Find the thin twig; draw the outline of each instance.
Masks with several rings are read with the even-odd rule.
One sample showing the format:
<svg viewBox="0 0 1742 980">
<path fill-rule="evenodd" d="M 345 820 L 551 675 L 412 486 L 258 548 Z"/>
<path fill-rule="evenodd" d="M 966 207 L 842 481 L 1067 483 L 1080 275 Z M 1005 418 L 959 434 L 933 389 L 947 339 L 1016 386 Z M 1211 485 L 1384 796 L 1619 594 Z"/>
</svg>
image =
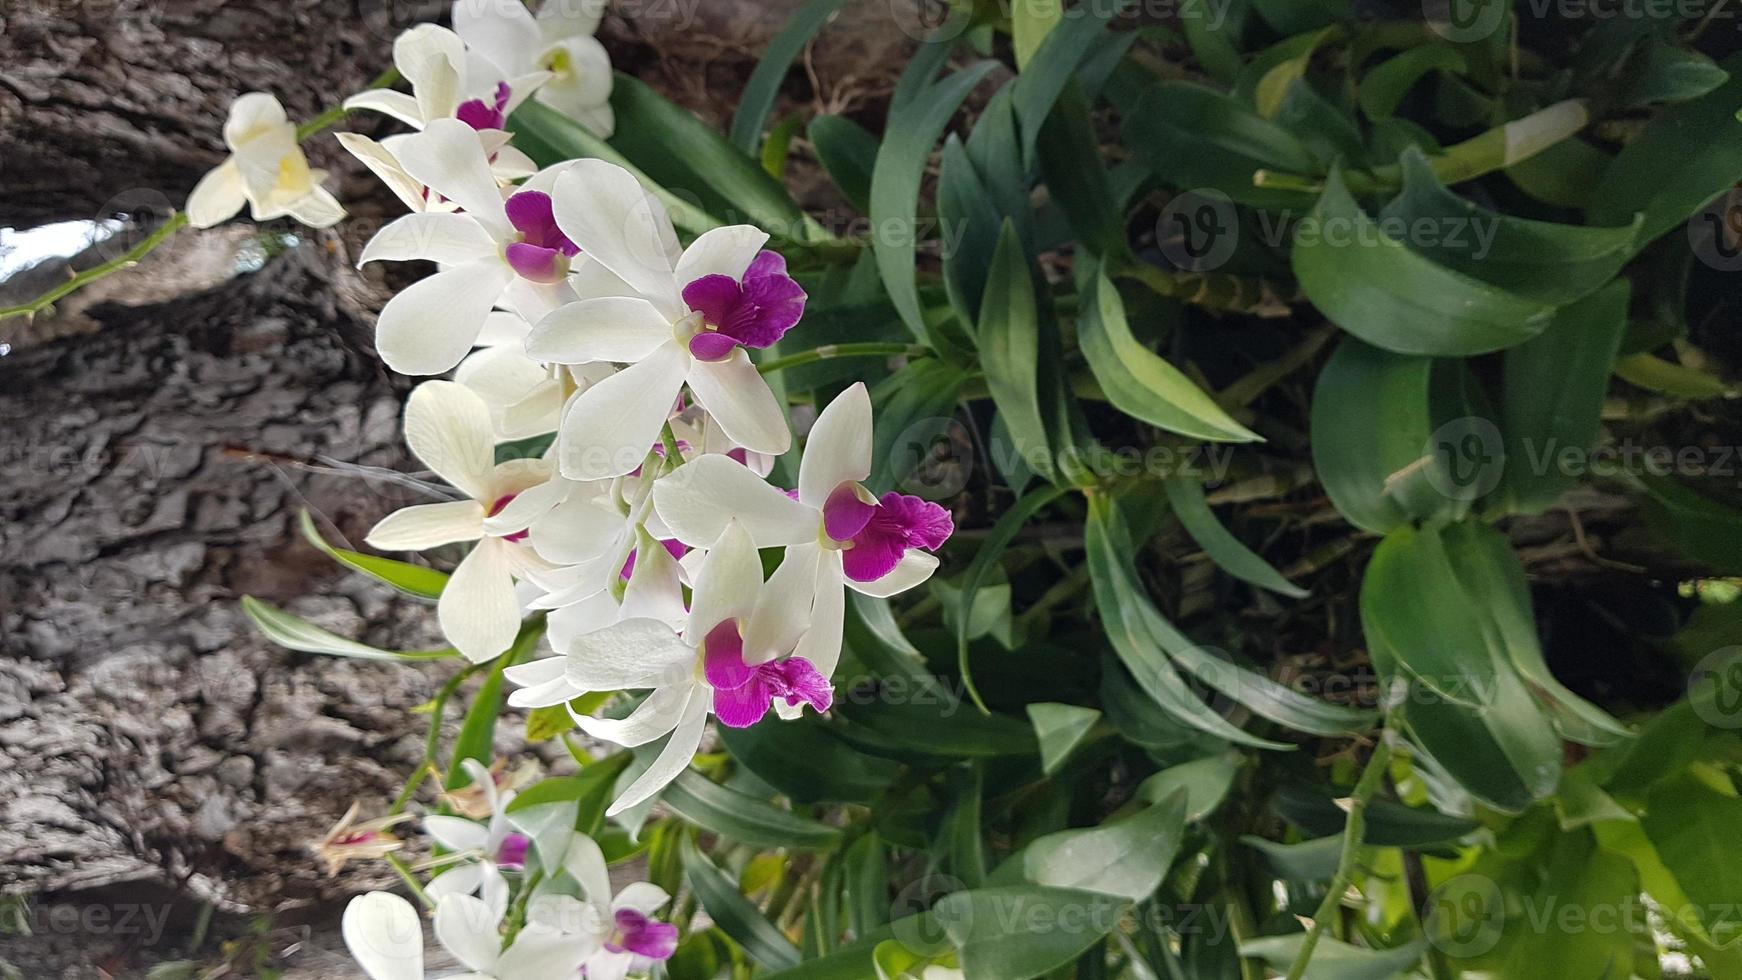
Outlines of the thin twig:
<svg viewBox="0 0 1742 980">
<path fill-rule="evenodd" d="M 1311 925 L 1286 976 L 1286 980 L 1300 980 L 1327 925 L 1337 913 L 1342 899 L 1350 885 L 1365 831 L 1365 809 L 1382 782 L 1390 757 L 1389 745 L 1382 732 L 1347 802 L 1348 813 L 1337 869 L 1324 898 L 1315 912 Z"/>
</svg>

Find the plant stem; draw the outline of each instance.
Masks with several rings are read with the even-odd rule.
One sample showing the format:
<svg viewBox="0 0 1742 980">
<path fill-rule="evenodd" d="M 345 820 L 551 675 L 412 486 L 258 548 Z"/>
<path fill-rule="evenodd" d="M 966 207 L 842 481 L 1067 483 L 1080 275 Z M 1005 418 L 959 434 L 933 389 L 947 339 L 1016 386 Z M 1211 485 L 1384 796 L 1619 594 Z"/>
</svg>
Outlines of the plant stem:
<svg viewBox="0 0 1742 980">
<path fill-rule="evenodd" d="M 1286 976 L 1286 980 L 1300 980 L 1327 925 L 1338 912 L 1342 897 L 1349 887 L 1364 834 L 1366 806 L 1380 785 L 1386 772 L 1391 753 L 1383 731 L 1349 798 L 1347 820 L 1343 836 L 1342 849 L 1335 874 L 1324 897 L 1314 915 L 1312 924 Z"/>
<path fill-rule="evenodd" d="M 425 908 L 433 910 L 436 904 L 429 897 L 403 860 L 396 855 L 389 854 L 384 857 L 387 862 L 406 884 L 414 896 Z"/>
<path fill-rule="evenodd" d="M 402 812 L 423 780 L 435 767 L 446 703 L 464 681 L 482 665 L 478 664 L 468 664 L 445 683 L 431 702 L 431 718 L 426 738 L 424 758 L 423 763 L 407 782 L 389 810 L 387 815 L 392 816 Z"/>
<path fill-rule="evenodd" d="M 767 374 L 824 360 L 847 357 L 917 357 L 930 353 L 929 349 L 921 345 L 872 342 L 857 342 L 826 345 L 812 350 L 774 359 L 758 366 L 759 373 Z"/>
<path fill-rule="evenodd" d="M 32 316 L 50 306 L 56 301 L 112 273 L 135 265 L 146 255 L 188 224 L 186 213 L 176 213 L 148 237 L 119 257 L 76 274 L 27 303 L 0 309 L 0 321 L 15 316 Z"/>
<path fill-rule="evenodd" d="M 133 266 L 189 224 L 186 212 L 177 212 L 143 241 L 121 256 L 97 266 L 80 272 L 28 302 L 0 309 L 0 320 L 18 316 L 32 316 L 48 308 L 56 301 L 110 274 Z M 340 105 L 332 107 L 297 128 L 296 134 L 299 143 L 329 128 L 344 118 L 348 111 Z M 398 71 L 390 68 L 370 83 L 369 89 L 388 87 L 400 78 Z"/>
</svg>

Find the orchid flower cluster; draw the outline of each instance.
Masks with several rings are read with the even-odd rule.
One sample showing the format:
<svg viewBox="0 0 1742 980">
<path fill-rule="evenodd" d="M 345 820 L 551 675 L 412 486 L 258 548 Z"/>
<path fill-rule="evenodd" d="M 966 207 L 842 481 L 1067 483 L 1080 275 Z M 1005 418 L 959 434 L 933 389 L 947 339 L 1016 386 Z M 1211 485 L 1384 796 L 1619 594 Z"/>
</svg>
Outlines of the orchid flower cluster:
<svg viewBox="0 0 1742 980">
<path fill-rule="evenodd" d="M 431 379 L 413 389 L 404 412 L 405 438 L 416 458 L 454 489 L 457 498 L 407 507 L 383 519 L 366 538 L 377 550 L 414 551 L 470 543 L 439 597 L 436 617 L 449 644 L 476 665 L 505 655 L 532 616 L 543 616 L 550 655 L 505 667 L 512 706 L 567 709 L 586 734 L 627 747 L 666 743 L 606 810 L 611 816 L 649 800 L 691 764 L 711 716 L 734 728 L 831 709 L 848 589 L 884 598 L 925 582 L 953 525 L 945 509 L 914 496 L 871 493 L 872 401 L 863 383 L 848 387 L 815 417 L 791 491 L 768 482 L 776 458 L 793 448 L 789 415 L 750 358 L 800 325 L 808 296 L 762 230 L 746 225 L 713 228 L 683 245 L 661 201 L 627 169 L 592 158 L 540 168 L 513 146 L 507 119 L 521 101 L 534 97 L 599 131 L 610 131 L 610 68 L 592 35 L 598 11 L 535 18 L 518 5 L 459 2 L 452 29 L 421 24 L 396 40 L 393 61 L 412 91 L 366 90 L 345 106 L 387 114 L 413 131 L 376 141 L 351 133 L 339 138 L 410 209 L 369 241 L 359 262 L 428 260 L 438 271 L 398 293 L 380 310 L 376 347 L 390 369 Z M 596 845 L 577 835 L 545 871 L 564 870 L 579 895 L 536 893 L 510 946 L 497 948 L 509 891 L 503 871 L 520 866 L 528 849 L 492 796 L 490 823 L 433 815 L 424 826 L 448 854 L 465 858 L 429 883 L 438 939 L 480 976 L 571 975 L 585 960 L 588 977 L 619 976 L 630 961 L 599 961 L 601 955 L 669 956 L 663 931 L 648 924 L 652 893 L 605 900 Z M 342 215 L 296 147 L 295 132 L 269 95 L 240 99 L 226 132 L 235 155 L 201 185 L 194 223 L 222 221 L 250 202 L 257 218 L 285 212 L 319 225 Z M 372 977 L 417 976 L 422 941 L 411 906 L 387 894 L 359 898 L 346 914 L 346 937 Z M 615 691 L 630 695 L 618 717 L 576 712 L 576 698 Z M 563 925 L 578 905 L 612 912 L 604 927 Z M 498 460 L 503 444 L 546 437 L 541 455 Z M 379 853 L 387 827 L 368 826 L 348 846 Z M 762 553 L 784 549 L 766 581 Z"/>
<path fill-rule="evenodd" d="M 549 803 L 513 810 L 514 791 L 498 789 L 493 774 L 471 759 L 464 764 L 480 796 L 482 823 L 462 816 L 434 815 L 424 818 L 424 830 L 444 848 L 447 867 L 431 880 L 423 896 L 434 904 L 433 931 L 442 947 L 469 970 L 469 980 L 572 980 L 583 972 L 589 980 L 618 980 L 670 958 L 677 948 L 678 928 L 651 917 L 671 900 L 667 892 L 649 882 L 634 882 L 613 893 L 603 850 L 593 838 L 573 831 L 575 803 Z M 420 916 L 411 902 L 393 893 L 376 891 L 353 898 L 342 917 L 342 935 L 350 951 L 370 980 L 423 980 L 424 942 Z M 380 828 L 362 830 L 369 842 L 339 846 L 393 847 L 398 842 Z M 521 883 L 518 896 L 511 887 L 510 878 Z"/>
</svg>

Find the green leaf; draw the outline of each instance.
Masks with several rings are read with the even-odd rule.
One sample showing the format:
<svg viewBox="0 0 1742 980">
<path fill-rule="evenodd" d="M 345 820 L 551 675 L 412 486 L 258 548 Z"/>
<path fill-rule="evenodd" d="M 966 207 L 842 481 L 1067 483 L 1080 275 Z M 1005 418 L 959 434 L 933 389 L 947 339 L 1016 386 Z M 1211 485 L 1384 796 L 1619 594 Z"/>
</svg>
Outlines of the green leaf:
<svg viewBox="0 0 1742 980">
<path fill-rule="evenodd" d="M 983 801 L 984 781 L 983 770 L 978 764 L 951 770 L 943 790 L 945 804 L 937 818 L 938 828 L 931 841 L 927 870 L 940 869 L 969 888 L 981 887 L 986 881 L 986 857 L 983 836 Z"/>
<path fill-rule="evenodd" d="M 1402 676 L 1415 688 L 1397 709 L 1422 752 L 1473 796 L 1497 809 L 1515 812 L 1555 791 L 1563 756 L 1558 736 L 1510 664 L 1498 664 L 1485 636 L 1469 624 L 1482 622 L 1483 610 L 1462 589 L 1437 531 L 1401 527 L 1391 532 L 1376 550 L 1364 576 L 1360 594 L 1361 619 L 1371 657 L 1384 685 Z"/>
<path fill-rule="evenodd" d="M 1184 818 L 1190 822 L 1199 821 L 1214 813 L 1226 797 L 1244 760 L 1238 752 L 1228 751 L 1168 767 L 1148 777 L 1138 786 L 1135 797 L 1155 805 L 1177 793 L 1183 793 L 1185 800 Z"/>
<path fill-rule="evenodd" d="M 1429 451 L 1429 439 L 1435 429 L 1429 399 L 1433 363 L 1430 359 L 1390 353 L 1351 336 L 1341 343 L 1318 377 L 1311 406 L 1310 441 L 1316 475 L 1339 513 L 1355 527 L 1381 534 L 1408 522 L 1412 515 L 1387 489 L 1395 474 L 1420 464 Z"/>
<path fill-rule="evenodd" d="M 1508 538 L 1489 526 L 1475 522 L 1463 522 L 1446 528 L 1442 533 L 1448 559 L 1476 609 L 1484 614 L 1478 622 L 1500 659 L 1511 666 L 1549 710 L 1562 737 L 1588 745 L 1606 745 L 1631 736 L 1630 730 L 1602 709 L 1575 694 L 1558 681 L 1549 670 L 1541 648 L 1525 571 Z"/>
<path fill-rule="evenodd" d="M 464 717 L 460 731 L 455 739 L 444 785 L 449 790 L 462 788 L 471 782 L 471 777 L 460 764 L 467 759 L 476 760 L 488 768 L 494 756 L 494 739 L 496 723 L 503 703 L 503 672 L 535 649 L 544 631 L 543 620 L 534 620 L 523 625 L 509 650 L 497 658 L 485 677 Z"/>
<path fill-rule="evenodd" d="M 1592 192 L 1588 219 L 1599 225 L 1617 225 L 1633 220 L 1636 214 L 1644 214 L 1639 240 L 1641 246 L 1679 225 L 1742 178 L 1742 122 L 1736 118 L 1737 107 L 1742 104 L 1742 53 L 1726 58 L 1721 67 L 1731 75 L 1726 84 L 1695 101 L 1676 106 L 1654 117 L 1615 157 Z"/>
<path fill-rule="evenodd" d="M 1316 159 L 1294 135 L 1231 97 L 1185 82 L 1166 82 L 1151 86 L 1123 118 L 1123 143 L 1146 164 L 1157 179 L 1179 189 L 1218 189 L 1236 201 L 1259 207 L 1304 207 L 1305 196 L 1296 191 L 1279 191 L 1253 186 L 1253 173 L 1265 169 L 1293 173 L 1314 173 L 1320 168 Z"/>
<path fill-rule="evenodd" d="M 1032 61 L 1036 52 L 1050 31 L 1056 28 L 1062 20 L 1064 11 L 1061 0 L 1012 0 L 1010 12 L 1014 52 L 1019 69 L 1026 68 Z"/>
<path fill-rule="evenodd" d="M 897 489 L 903 492 L 927 491 L 923 474 L 911 488 L 906 484 L 932 450 L 934 440 L 951 436 L 949 420 L 954 414 L 962 387 L 969 381 L 970 375 L 933 357 L 915 360 L 871 389 L 876 419 L 873 440 L 873 472 L 866 484 L 876 493 Z"/>
<path fill-rule="evenodd" d="M 1412 242 L 1412 250 L 1447 268 L 1524 298 L 1550 304 L 1566 303 L 1585 297 L 1612 281 L 1637 249 L 1638 219 L 1617 227 L 1587 227 L 1531 220 L 1484 210 L 1448 190 L 1435 175 L 1424 154 L 1413 146 L 1402 154 L 1403 192 L 1385 209 L 1383 217 L 1400 220 L 1409 228 L 1432 229 Z"/>
<path fill-rule="evenodd" d="M 1624 280 L 1559 310 L 1544 333 L 1504 352 L 1502 425 L 1505 441 L 1504 487 L 1513 508 L 1524 513 L 1540 513 L 1577 482 L 1577 475 L 1563 466 L 1563 453 L 1575 452 L 1581 460 L 1596 441 L 1610 374 L 1626 323 L 1630 288 Z"/>
<path fill-rule="evenodd" d="M 756 907 L 738 891 L 736 883 L 718 868 L 703 854 L 688 833 L 682 835 L 680 847 L 685 874 L 702 906 L 717 926 L 759 964 L 770 971 L 795 968 L 801 961 L 801 953 Z"/>
<path fill-rule="evenodd" d="M 941 257 L 947 294 L 960 324 L 975 325 L 981 316 L 981 303 L 988 287 L 994 251 L 998 246 L 1000 223 L 1008 223 L 1008 218 L 1002 219 L 961 141 L 954 133 L 946 137 L 941 156 L 937 190 L 937 210 L 940 229 L 959 236 L 955 246 L 944 250 Z"/>
<path fill-rule="evenodd" d="M 1081 246 L 1104 258 L 1121 256 L 1127 249 L 1124 208 L 1101 153 L 1092 120 L 1089 101 L 1074 81 L 1059 97 L 1043 127 L 1037 149 L 1038 161 L 1053 202 L 1062 210 Z"/>
<path fill-rule="evenodd" d="M 801 243 L 824 237 L 781 185 L 764 170 L 758 160 L 742 152 L 688 111 L 657 94 L 640 80 L 620 72 L 615 75 L 611 101 L 618 121 L 610 145 L 666 189 L 695 195 L 709 215 L 730 223 L 751 223 L 784 240 Z"/>
<path fill-rule="evenodd" d="M 1078 341 L 1095 377 L 1114 406 L 1126 413 L 1169 431 L 1205 440 L 1239 442 L 1260 441 L 1260 437 L 1241 425 L 1180 370 L 1144 346 L 1133 336 L 1117 289 L 1104 271 L 1096 273 L 1078 320 Z"/>
<path fill-rule="evenodd" d="M 1061 831 L 1038 838 L 1026 847 L 1022 855 L 1025 878 L 1037 885 L 1095 892 L 1138 901 L 1148 898 L 1162 882 L 1180 846 L 1184 830 L 1187 802 L 1184 789 L 1130 817 L 1093 828 Z"/>
<path fill-rule="evenodd" d="M 1026 709 L 1037 738 L 1044 773 L 1051 776 L 1058 771 L 1101 717 L 1101 712 L 1092 708 L 1053 702 L 1028 703 Z"/>
<path fill-rule="evenodd" d="M 1071 16 L 1048 34 L 1031 61 L 1013 83 L 1011 102 L 1021 140 L 1020 160 L 1025 166 L 1033 162 L 1035 146 L 1044 122 L 1052 111 L 1054 104 L 1083 64 L 1104 41 L 1108 24 L 1131 4 L 1132 0 L 1112 0 L 1104 4 L 1096 4 L 1076 9 Z"/>
<path fill-rule="evenodd" d="M 915 280 L 918 195 L 931 151 L 962 101 L 997 65 L 988 61 L 960 71 L 926 88 L 909 103 L 892 107 L 873 171 L 869 198 L 871 222 L 879 231 L 872 242 L 878 265 L 891 301 L 916 338 L 926 344 L 931 336 L 923 319 Z"/>
<path fill-rule="evenodd" d="M 1091 892 L 1035 886 L 1010 886 L 957 892 L 943 897 L 932 910 L 956 946 L 965 980 L 1029 980 L 1068 964 L 1116 926 L 1125 903 L 1119 899 Z"/>
<path fill-rule="evenodd" d="M 795 57 L 848 0 L 811 0 L 795 14 L 772 40 L 746 82 L 730 127 L 729 142 L 747 155 L 756 156 L 764 124 L 775 103 L 779 89 Z"/>
<path fill-rule="evenodd" d="M 1009 218 L 1004 220 L 986 281 L 978 325 L 978 347 L 989 390 L 1010 435 L 1026 466 L 1048 476 L 1053 470 L 1045 423 L 1041 414 L 1039 388 L 1039 320 L 1030 268 Z"/>
<path fill-rule="evenodd" d="M 1330 879 L 1334 875 L 1341 856 L 1343 840 L 1340 836 L 1323 837 L 1292 843 L 1282 843 L 1251 835 L 1241 835 L 1240 842 L 1259 851 L 1272 872 L 1281 878 L 1294 881 L 1322 881 Z"/>
<path fill-rule="evenodd" d="M 1163 483 L 1171 509 L 1191 537 L 1217 565 L 1230 574 L 1252 584 L 1292 598 L 1304 598 L 1309 592 L 1288 581 L 1280 572 L 1236 538 L 1222 525 L 1208 505 L 1202 484 L 1193 477 L 1171 477 Z"/>
<path fill-rule="evenodd" d="M 857 752 L 832 733 L 828 726 L 808 717 L 776 725 L 757 725 L 742 729 L 719 727 L 718 732 L 724 746 L 741 765 L 800 804 L 824 801 L 870 803 L 885 791 L 899 772 L 897 764 Z"/>
<path fill-rule="evenodd" d="M 328 543 L 316 527 L 309 511 L 305 508 L 299 514 L 299 526 L 304 538 L 325 554 L 339 563 L 389 585 L 406 594 L 419 598 L 433 600 L 439 598 L 449 576 L 436 570 L 399 561 L 338 548 Z"/>
<path fill-rule="evenodd" d="M 697 235 L 721 225 L 720 221 L 706 213 L 690 201 L 669 191 L 610 144 L 580 123 L 558 111 L 534 100 L 528 100 L 517 109 L 510 119 L 517 145 L 542 166 L 547 167 L 575 158 L 597 158 L 624 168 L 634 175 L 646 190 L 659 200 L 678 229 Z"/>
<path fill-rule="evenodd" d="M 810 122 L 807 133 L 825 170 L 851 203 L 862 212 L 869 213 L 871 180 L 879 146 L 877 138 L 851 119 L 837 115 L 819 115 Z"/>
<path fill-rule="evenodd" d="M 842 737 L 867 749 L 876 748 L 906 757 L 988 758 L 1037 755 L 1038 747 L 1029 725 L 1001 714 L 984 715 L 967 710 L 941 686 L 931 691 L 923 691 L 901 701 L 878 700 L 860 704 L 850 700 L 838 709 L 852 724 L 841 729 Z M 868 734 L 872 741 L 859 741 Z"/>
<path fill-rule="evenodd" d="M 459 655 L 451 648 L 426 651 L 398 652 L 382 650 L 338 636 L 300 618 L 245 594 L 240 601 L 243 611 L 267 639 L 280 646 L 297 651 L 361 659 L 400 662 L 412 662 L 445 659 Z"/>
<path fill-rule="evenodd" d="M 788 847 L 811 850 L 828 850 L 839 842 L 841 834 L 839 830 L 721 785 L 692 770 L 687 769 L 662 792 L 661 800 L 682 818 L 699 827 L 741 843 L 768 848 Z"/>
<path fill-rule="evenodd" d="M 1375 798 L 1368 803 L 1363 838 L 1364 846 L 1397 847 L 1415 850 L 1455 845 L 1482 827 L 1476 821 L 1427 809 L 1413 807 L 1385 798 Z M 1307 835 L 1340 839 L 1345 829 L 1347 814 L 1340 791 L 1326 784 L 1286 782 L 1278 787 L 1271 802 L 1276 812 Z"/>
<path fill-rule="evenodd" d="M 1142 608 L 1149 603 L 1136 589 L 1125 566 L 1126 559 L 1116 551 L 1114 541 L 1129 541 L 1129 536 L 1109 501 L 1093 496 L 1088 520 L 1085 526 L 1085 542 L 1097 612 L 1113 649 L 1145 694 L 1167 714 L 1186 725 L 1227 740 L 1254 747 L 1287 750 L 1294 746 L 1252 736 L 1210 708 L 1183 682 L 1149 629 L 1151 622 Z"/>
<path fill-rule="evenodd" d="M 1647 353 L 1635 353 L 1618 359 L 1613 363 L 1614 374 L 1627 382 L 1643 389 L 1682 398 L 1699 399 L 1736 397 L 1738 388 L 1711 374 L 1691 367 L 1670 362 Z"/>
<path fill-rule="evenodd" d="M 1540 333 L 1549 322 L 1553 307 L 1467 276 L 1405 246 L 1364 213 L 1348 191 L 1339 172 L 1333 171 L 1319 200 L 1296 234 L 1291 266 L 1303 292 L 1332 322 L 1373 345 L 1400 353 L 1445 356 L 1469 356 L 1512 346 Z"/>
<path fill-rule="evenodd" d="M 1301 980 L 1388 980 L 1408 970 L 1420 960 L 1426 948 L 1426 941 L 1419 939 L 1399 947 L 1388 949 L 1374 949 L 1352 945 L 1328 936 L 1321 936 Z M 1261 959 L 1277 970 L 1286 973 L 1296 957 L 1305 938 L 1304 932 L 1282 936 L 1262 937 L 1241 942 L 1238 948 L 1241 956 Z"/>
<path fill-rule="evenodd" d="M 1366 115 L 1376 121 L 1391 118 L 1402 99 L 1423 76 L 1433 71 L 1461 74 L 1467 70 L 1466 61 L 1456 48 L 1447 43 L 1433 43 L 1410 49 L 1392 57 L 1374 67 L 1361 80 L 1358 93 L 1359 104 Z"/>
<path fill-rule="evenodd" d="M 1704 562 L 1727 574 L 1742 574 L 1742 512 L 1705 497 L 1669 477 L 1645 473 L 1637 478 L 1645 497 L 1645 515 L 1649 524 L 1691 558 Z"/>
</svg>

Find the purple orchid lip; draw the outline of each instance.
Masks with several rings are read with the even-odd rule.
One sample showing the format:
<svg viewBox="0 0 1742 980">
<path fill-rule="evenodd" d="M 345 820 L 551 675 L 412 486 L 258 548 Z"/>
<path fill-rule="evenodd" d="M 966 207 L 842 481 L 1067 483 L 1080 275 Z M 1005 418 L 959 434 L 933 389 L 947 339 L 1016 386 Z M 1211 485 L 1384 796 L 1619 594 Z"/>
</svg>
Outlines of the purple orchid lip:
<svg viewBox="0 0 1742 980">
<path fill-rule="evenodd" d="M 702 360 L 716 361 L 729 357 L 733 347 L 765 348 L 776 342 L 802 318 L 807 298 L 805 291 L 786 272 L 785 260 L 778 253 L 762 250 L 751 263 L 741 280 L 718 274 L 705 275 L 685 285 L 681 295 L 691 310 L 701 314 L 706 328 L 689 341 L 691 354 Z"/>
<path fill-rule="evenodd" d="M 498 498 L 487 510 L 486 517 L 494 517 L 507 507 L 519 494 L 511 493 Z M 526 540 L 529 536 L 529 529 L 524 529 L 504 536 L 503 540 L 511 542 L 518 542 Z"/>
<path fill-rule="evenodd" d="M 548 194 L 540 191 L 520 191 L 510 196 L 504 205 L 509 222 L 520 235 L 521 241 L 507 245 L 504 253 L 507 261 L 517 274 L 530 281 L 549 284 L 562 281 L 569 272 L 568 260 L 581 252 L 579 247 L 564 235 L 555 222 L 552 201 Z"/>
<path fill-rule="evenodd" d="M 848 578 L 860 582 L 875 581 L 892 571 L 911 547 L 935 552 L 953 532 L 953 521 L 949 512 L 939 505 L 915 496 L 890 492 L 884 495 L 856 532 L 850 536 L 851 546 L 842 552 L 844 571 Z M 828 501 L 833 504 L 841 492 L 838 488 Z"/>
<path fill-rule="evenodd" d="M 690 550 L 688 546 L 675 539 L 667 539 L 660 542 L 673 559 L 682 559 Z M 626 581 L 632 576 L 636 564 L 637 550 L 632 548 L 620 573 L 620 577 Z"/>
<path fill-rule="evenodd" d="M 509 833 L 504 838 L 495 857 L 495 863 L 503 868 L 516 869 L 524 867 L 530 843 L 530 839 L 520 833 Z"/>
<path fill-rule="evenodd" d="M 714 689 L 714 712 L 721 724 L 736 728 L 748 727 L 763 719 L 777 697 L 791 707 L 806 702 L 819 713 L 829 711 L 833 698 L 832 687 L 807 659 L 795 656 L 751 666 L 743 660 L 742 639 L 736 621 L 728 620 L 710 630 L 703 643 L 704 677 Z"/>
<path fill-rule="evenodd" d="M 676 926 L 654 920 L 633 909 L 617 909 L 614 914 L 615 931 L 604 945 L 607 950 L 614 953 L 628 952 L 654 960 L 667 960 L 675 953 L 678 942 L 678 930 Z"/>
<path fill-rule="evenodd" d="M 511 88 L 506 81 L 499 83 L 493 95 L 493 104 L 488 104 L 481 99 L 473 99 L 459 104 L 454 117 L 476 130 L 499 130 L 504 128 L 506 120 L 505 110 L 512 94 Z"/>
</svg>

